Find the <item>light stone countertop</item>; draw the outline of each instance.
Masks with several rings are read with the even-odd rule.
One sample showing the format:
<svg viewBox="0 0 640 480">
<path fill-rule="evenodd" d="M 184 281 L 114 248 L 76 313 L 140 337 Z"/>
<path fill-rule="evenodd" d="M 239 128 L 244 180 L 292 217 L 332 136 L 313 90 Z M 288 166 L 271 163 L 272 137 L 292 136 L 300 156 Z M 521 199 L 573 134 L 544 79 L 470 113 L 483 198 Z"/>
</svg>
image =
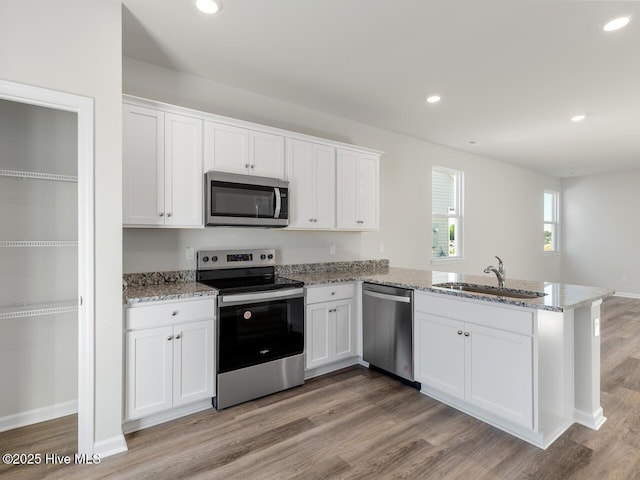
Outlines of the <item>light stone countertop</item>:
<svg viewBox="0 0 640 480">
<path fill-rule="evenodd" d="M 342 268 L 338 271 L 326 271 L 280 272 L 280 276 L 304 282 L 306 287 L 318 285 L 362 281 L 478 300 L 515 306 L 561 312 L 588 305 L 592 302 L 613 295 L 613 291 L 604 288 L 536 281 L 515 280 L 507 278 L 505 287 L 518 290 L 545 292 L 546 296 L 532 299 L 524 299 L 444 289 L 433 286 L 438 283 L 461 282 L 496 287 L 497 281 L 493 275 L 470 275 L 454 273 L 382 266 L 374 269 L 364 269 L 356 268 L 351 271 Z M 190 298 L 215 295 L 219 292 L 215 289 L 194 281 L 187 280 L 183 282 L 175 281 L 150 285 L 130 286 L 123 291 L 123 302 L 129 305 L 148 302 Z M 190 279 L 188 275 L 184 278 Z"/>
<path fill-rule="evenodd" d="M 123 293 L 123 303 L 130 305 L 141 303 L 170 300 L 174 300 L 217 295 L 218 291 L 214 288 L 208 286 L 194 281 L 189 282 L 170 282 L 161 284 L 132 287 L 128 287 Z"/>
<path fill-rule="evenodd" d="M 473 299 L 530 308 L 561 312 L 587 305 L 594 301 L 609 297 L 615 292 L 604 288 L 573 285 L 548 282 L 507 279 L 505 286 L 511 289 L 529 291 L 545 292 L 546 296 L 532 299 L 524 299 L 469 292 L 458 291 L 434 287 L 436 283 L 459 282 L 496 287 L 498 283 L 494 275 L 483 276 L 424 270 L 389 267 L 387 271 L 371 273 L 333 273 L 329 272 L 313 273 L 287 274 L 287 278 L 302 281 L 308 286 L 347 282 L 357 280 L 374 283 Z"/>
</svg>

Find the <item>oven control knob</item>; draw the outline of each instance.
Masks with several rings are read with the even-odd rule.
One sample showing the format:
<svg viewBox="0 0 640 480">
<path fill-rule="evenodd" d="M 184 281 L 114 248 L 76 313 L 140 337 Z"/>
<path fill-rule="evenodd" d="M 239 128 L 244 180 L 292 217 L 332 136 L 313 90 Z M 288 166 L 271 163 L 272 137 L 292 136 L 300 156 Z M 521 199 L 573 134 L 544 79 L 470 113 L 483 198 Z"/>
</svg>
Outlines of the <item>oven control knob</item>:
<svg viewBox="0 0 640 480">
<path fill-rule="evenodd" d="M 273 259 L 274 255 L 273 254 L 269 254 L 268 257 L 269 260 Z"/>
<path fill-rule="evenodd" d="M 261 254 L 260 258 L 261 260 L 265 260 L 266 259 L 266 255 L 265 254 Z"/>
<path fill-rule="evenodd" d="M 205 263 L 209 261 L 209 257 L 208 256 L 204 256 L 202 259 L 203 262 Z"/>
<path fill-rule="evenodd" d="M 218 257 L 216 256 L 212 256 L 211 259 L 212 262 L 214 262 L 218 261 Z"/>
</svg>

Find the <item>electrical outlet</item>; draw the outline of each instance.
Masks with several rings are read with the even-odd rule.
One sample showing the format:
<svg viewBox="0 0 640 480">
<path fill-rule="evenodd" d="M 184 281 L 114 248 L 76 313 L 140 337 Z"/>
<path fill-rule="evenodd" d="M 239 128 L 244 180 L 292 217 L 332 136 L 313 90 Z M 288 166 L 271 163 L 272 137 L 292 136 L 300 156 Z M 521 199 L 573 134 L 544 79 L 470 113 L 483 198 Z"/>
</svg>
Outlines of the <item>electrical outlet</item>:
<svg viewBox="0 0 640 480">
<path fill-rule="evenodd" d="M 194 247 L 186 247 L 185 256 L 187 260 L 193 260 L 195 256 L 195 252 Z"/>
<path fill-rule="evenodd" d="M 331 255 L 335 255 L 336 253 L 336 245 L 334 244 L 333 243 L 330 247 L 330 253 Z"/>
<path fill-rule="evenodd" d="M 596 337 L 600 336 L 600 318 L 595 318 L 594 321 L 594 336 Z"/>
</svg>

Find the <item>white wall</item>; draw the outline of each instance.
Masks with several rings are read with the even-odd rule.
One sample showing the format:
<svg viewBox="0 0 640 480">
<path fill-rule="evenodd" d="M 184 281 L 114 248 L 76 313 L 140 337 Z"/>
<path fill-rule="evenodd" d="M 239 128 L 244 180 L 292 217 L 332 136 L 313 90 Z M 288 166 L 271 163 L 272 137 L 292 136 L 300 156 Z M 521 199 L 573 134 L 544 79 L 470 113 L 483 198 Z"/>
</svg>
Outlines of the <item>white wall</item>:
<svg viewBox="0 0 640 480">
<path fill-rule="evenodd" d="M 121 254 L 121 3 L 115 0 L 60 0 L 53 2 L 46 0 L 1 0 L 0 5 L 0 77 L 3 79 L 95 98 L 95 248 L 96 254 L 95 271 L 96 385 L 96 417 L 95 426 L 96 442 L 121 436 L 122 385 Z"/>
<path fill-rule="evenodd" d="M 557 280 L 560 272 L 560 257 L 544 257 L 542 250 L 542 203 L 544 188 L 560 188 L 560 182 L 556 178 L 537 174 L 520 168 L 380 129 L 303 107 L 124 57 L 123 62 L 123 92 L 129 94 L 317 136 L 386 151 L 381 160 L 381 231 L 371 233 L 327 233 L 318 234 L 248 229 L 209 229 L 197 231 L 124 230 L 124 268 L 126 272 L 170 269 L 193 268 L 195 263 L 183 260 L 183 248 L 188 245 L 197 247 L 274 246 L 281 250 L 283 263 L 306 261 L 328 261 L 355 258 L 389 258 L 393 266 L 430 268 L 431 234 L 430 206 L 431 166 L 435 164 L 464 170 L 466 183 L 465 261 L 437 266 L 441 269 L 478 273 L 497 255 L 503 256 L 511 277 Z M 329 245 L 337 244 L 337 255 L 329 256 Z M 384 253 L 379 252 L 380 241 L 384 247 Z"/>
<path fill-rule="evenodd" d="M 640 169 L 630 171 L 608 174 L 564 179 L 561 202 L 563 206 L 561 214 L 562 227 L 561 238 L 564 251 L 562 268 L 563 282 L 607 287 L 622 293 L 640 294 L 640 259 L 636 251 L 640 234 L 640 223 L 638 219 L 638 207 L 640 203 Z"/>
</svg>

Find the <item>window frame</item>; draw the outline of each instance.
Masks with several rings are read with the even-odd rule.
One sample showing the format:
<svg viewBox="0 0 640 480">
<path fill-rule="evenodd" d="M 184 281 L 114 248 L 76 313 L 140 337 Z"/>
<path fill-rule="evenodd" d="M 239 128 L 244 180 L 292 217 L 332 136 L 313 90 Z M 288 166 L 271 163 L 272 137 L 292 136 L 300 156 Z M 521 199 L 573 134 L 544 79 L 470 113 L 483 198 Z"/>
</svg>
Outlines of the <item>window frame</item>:
<svg viewBox="0 0 640 480">
<path fill-rule="evenodd" d="M 431 172 L 431 197 L 432 211 L 431 218 L 433 227 L 434 219 L 447 219 L 447 224 L 451 218 L 457 220 L 456 243 L 456 255 L 451 256 L 433 257 L 434 248 L 432 235 L 432 242 L 431 264 L 454 262 L 458 262 L 464 259 L 464 171 L 447 167 L 432 165 Z M 455 176 L 455 189 L 454 198 L 457 209 L 457 214 L 446 214 L 434 213 L 433 204 L 433 172 L 437 172 Z"/>
<path fill-rule="evenodd" d="M 553 233 L 551 245 L 552 246 L 551 250 L 545 250 L 544 237 L 543 238 L 543 253 L 546 255 L 556 255 L 560 253 L 560 191 L 549 189 L 545 189 L 543 196 L 543 235 L 548 225 L 552 226 L 552 231 Z M 549 222 L 545 216 L 545 196 L 549 194 L 552 195 L 553 200 L 552 211 L 552 218 Z"/>
</svg>

